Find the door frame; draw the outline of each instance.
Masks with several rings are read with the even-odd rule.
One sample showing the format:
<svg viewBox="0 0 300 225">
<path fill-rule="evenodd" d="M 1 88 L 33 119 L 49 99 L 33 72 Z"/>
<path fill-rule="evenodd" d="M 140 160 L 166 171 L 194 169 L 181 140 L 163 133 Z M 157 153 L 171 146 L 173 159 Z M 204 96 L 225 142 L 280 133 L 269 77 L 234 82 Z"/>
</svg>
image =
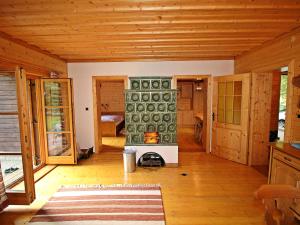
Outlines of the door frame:
<svg viewBox="0 0 300 225">
<path fill-rule="evenodd" d="M 211 151 L 211 144 L 212 120 L 212 90 L 213 92 L 212 85 L 212 75 L 174 75 L 173 78 L 173 86 L 175 90 L 177 87 L 177 81 L 181 79 L 207 79 L 208 82 L 207 87 L 207 99 L 206 103 L 207 107 L 207 115 L 205 119 L 206 121 L 207 126 L 206 133 L 206 143 L 205 150 L 206 148 L 206 153 L 210 153 Z"/>
<path fill-rule="evenodd" d="M 126 75 L 96 75 L 92 76 L 92 85 L 93 105 L 94 127 L 94 135 L 95 153 L 100 153 L 102 150 L 102 137 L 101 130 L 99 125 L 101 124 L 101 120 L 99 120 L 99 115 L 101 112 L 101 102 L 98 101 L 97 96 L 98 91 L 97 84 L 98 81 L 123 81 L 124 83 L 124 90 L 129 88 L 128 87 L 128 76 Z"/>
<path fill-rule="evenodd" d="M 32 144 L 32 150 L 36 151 L 35 140 L 37 138 L 39 143 L 40 163 L 34 170 L 35 171 L 45 166 L 46 164 L 45 154 L 44 135 L 43 117 L 42 108 L 42 104 L 41 85 L 41 81 L 40 77 L 28 77 L 27 75 L 27 82 L 29 82 L 34 81 L 35 89 L 35 94 L 36 95 L 32 96 L 32 88 L 30 83 L 27 83 L 28 90 L 30 97 L 28 96 L 29 115 L 30 121 L 30 126 L 32 131 L 30 135 L 31 136 Z M 33 114 L 32 110 L 33 110 L 32 98 L 35 98 L 37 118 L 37 125 L 38 135 L 36 138 L 35 135 L 33 125 L 34 121 L 33 120 Z"/>
</svg>

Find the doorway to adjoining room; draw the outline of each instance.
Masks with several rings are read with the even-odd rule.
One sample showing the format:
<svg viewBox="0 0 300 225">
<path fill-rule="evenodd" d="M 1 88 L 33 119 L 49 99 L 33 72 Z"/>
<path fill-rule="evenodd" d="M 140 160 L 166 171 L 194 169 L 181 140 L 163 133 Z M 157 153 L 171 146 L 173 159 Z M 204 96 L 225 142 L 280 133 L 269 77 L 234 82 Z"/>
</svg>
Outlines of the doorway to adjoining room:
<svg viewBox="0 0 300 225">
<path fill-rule="evenodd" d="M 97 117 L 97 131 L 98 135 L 97 137 L 99 145 L 102 151 L 114 151 L 119 152 L 123 151 L 125 143 L 125 127 L 124 108 L 125 102 L 124 95 L 124 91 L 127 84 L 127 77 L 112 76 L 106 77 L 94 77 L 96 84 L 96 98 L 97 112 L 96 111 Z"/>
<path fill-rule="evenodd" d="M 207 114 L 207 100 L 208 78 L 203 76 L 195 77 L 184 76 L 176 79 L 177 93 L 177 139 L 180 152 L 193 152 L 206 151 L 206 138 L 207 124 L 206 120 Z"/>
</svg>

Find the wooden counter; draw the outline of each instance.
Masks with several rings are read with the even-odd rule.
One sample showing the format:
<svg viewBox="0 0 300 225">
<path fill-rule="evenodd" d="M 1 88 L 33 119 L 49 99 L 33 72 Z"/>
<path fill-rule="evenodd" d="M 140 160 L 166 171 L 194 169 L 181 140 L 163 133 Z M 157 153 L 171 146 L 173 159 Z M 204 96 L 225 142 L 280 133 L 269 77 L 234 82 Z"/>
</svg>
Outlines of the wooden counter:
<svg viewBox="0 0 300 225">
<path fill-rule="evenodd" d="M 300 150 L 293 147 L 287 143 L 275 143 L 271 145 L 271 150 L 269 170 L 269 183 L 274 184 L 289 184 L 295 186 L 299 186 L 300 182 Z"/>
<path fill-rule="evenodd" d="M 291 144 L 287 143 L 274 143 L 270 145 L 272 146 L 271 147 L 276 149 L 279 150 L 279 151 L 294 157 L 298 159 L 300 159 L 300 149 L 294 148 L 296 147 L 291 146 Z"/>
<path fill-rule="evenodd" d="M 269 175 L 268 182 L 271 184 L 286 184 L 294 186 L 300 188 L 300 150 L 294 147 L 287 143 L 275 143 L 271 145 L 271 150 L 269 170 Z M 297 216 L 300 215 L 300 203 L 298 199 L 292 206 L 294 214 Z"/>
</svg>

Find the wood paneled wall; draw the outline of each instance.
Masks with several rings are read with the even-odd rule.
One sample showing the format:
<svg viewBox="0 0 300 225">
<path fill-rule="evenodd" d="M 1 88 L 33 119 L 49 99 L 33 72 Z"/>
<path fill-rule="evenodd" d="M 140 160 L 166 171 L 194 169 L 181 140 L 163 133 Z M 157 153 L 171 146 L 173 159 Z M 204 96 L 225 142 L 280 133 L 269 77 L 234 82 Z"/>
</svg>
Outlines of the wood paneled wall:
<svg viewBox="0 0 300 225">
<path fill-rule="evenodd" d="M 97 98 L 102 98 L 98 101 L 101 102 L 101 111 L 102 113 L 109 112 L 124 112 L 124 82 L 122 81 L 111 81 L 107 82 L 101 81 L 103 82 L 99 82 L 100 88 L 100 94 Z"/>
<path fill-rule="evenodd" d="M 249 142 L 249 165 L 268 165 L 269 149 L 269 139 L 270 125 L 271 109 L 272 87 L 272 73 L 253 73 L 252 76 L 251 101 L 250 121 Z M 278 119 L 278 113 L 277 116 Z"/>
<path fill-rule="evenodd" d="M 194 126 L 196 121 L 194 116 L 198 113 L 199 113 L 203 115 L 204 107 L 204 103 L 207 99 L 208 98 L 204 98 L 204 87 L 205 85 L 203 81 L 201 85 L 203 89 L 201 91 L 197 91 L 196 89 L 196 85 L 198 85 L 193 81 L 178 81 L 177 84 L 178 91 L 177 100 L 177 125 L 180 127 L 192 127 Z"/>
<path fill-rule="evenodd" d="M 287 102 L 287 108 L 285 136 L 285 141 L 289 142 L 296 141 L 300 141 L 300 118 L 296 118 L 300 113 L 300 88 L 294 87 L 292 84 L 292 80 L 294 76 L 300 75 L 300 29 L 296 29 L 288 34 L 284 35 L 269 43 L 267 43 L 260 48 L 254 50 L 241 56 L 237 57 L 235 63 L 235 72 L 238 73 L 254 71 L 255 72 L 270 72 L 281 67 L 289 65 L 289 82 Z"/>
<path fill-rule="evenodd" d="M 25 68 L 27 72 L 35 73 L 42 75 L 48 75 L 50 71 L 55 71 L 62 75 L 61 77 L 67 76 L 67 65 L 65 61 L 59 58 L 46 53 L 41 50 L 38 50 L 33 47 L 19 41 L 10 39 L 8 37 L 4 37 L 0 32 L 0 66 L 4 68 L 13 68 L 18 65 L 19 66 Z"/>
</svg>

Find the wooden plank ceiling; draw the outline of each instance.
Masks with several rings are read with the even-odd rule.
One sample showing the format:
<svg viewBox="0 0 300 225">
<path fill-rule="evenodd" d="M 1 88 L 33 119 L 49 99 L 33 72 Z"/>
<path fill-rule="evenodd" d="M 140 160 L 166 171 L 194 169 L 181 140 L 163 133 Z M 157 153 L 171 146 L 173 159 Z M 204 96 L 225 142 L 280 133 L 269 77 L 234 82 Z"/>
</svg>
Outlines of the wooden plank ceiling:
<svg viewBox="0 0 300 225">
<path fill-rule="evenodd" d="M 232 59 L 236 56 L 276 37 L 300 26 L 300 0 L 290 0 L 142 0 L 26 0 L 0 0 L 0 31 L 14 38 L 19 39 L 62 58 L 68 61 L 130 61 L 153 60 L 188 60 L 211 59 Z"/>
</svg>

